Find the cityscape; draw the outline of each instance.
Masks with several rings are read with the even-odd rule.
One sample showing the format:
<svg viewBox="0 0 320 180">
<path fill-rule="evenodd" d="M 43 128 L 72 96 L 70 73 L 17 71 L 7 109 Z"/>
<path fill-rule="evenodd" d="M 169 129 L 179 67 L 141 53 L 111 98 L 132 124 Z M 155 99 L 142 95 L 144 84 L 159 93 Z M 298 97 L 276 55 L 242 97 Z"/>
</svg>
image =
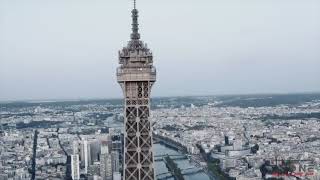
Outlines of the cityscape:
<svg viewBox="0 0 320 180">
<path fill-rule="evenodd" d="M 152 101 L 151 121 L 153 125 L 155 175 L 157 179 L 172 179 L 176 178 L 166 159 L 167 155 L 176 163 L 184 179 L 252 179 L 275 178 L 291 179 L 297 178 L 319 179 L 318 169 L 319 165 L 320 126 L 320 94 L 294 94 L 290 95 L 263 95 L 188 97 L 156 98 Z M 121 179 L 124 161 L 123 156 L 123 125 L 124 119 L 121 99 L 114 100 L 99 100 L 56 102 L 14 102 L 1 104 L 1 171 L 0 175 L 2 179 Z"/>
<path fill-rule="evenodd" d="M 287 13 L 300 6 L 296 3 L 288 8 L 285 3 L 268 2 L 279 7 L 286 5 L 281 10 L 287 12 L 278 20 L 274 8 L 270 14 L 267 6 L 244 1 L 251 20 L 239 19 L 235 9 L 243 9 L 243 4 L 227 4 L 212 2 L 219 13 L 237 25 L 238 21 L 239 29 L 229 28 L 226 20 L 214 19 L 215 39 L 208 35 L 212 14 L 203 16 L 208 18 L 194 18 L 197 14 L 212 13 L 213 9 L 201 10 L 207 5 L 185 2 L 168 4 L 180 18 L 176 22 L 169 16 L 165 20 L 160 18 L 170 13 L 169 9 L 162 9 L 156 18 L 152 16 L 154 7 L 144 1 L 146 14 L 141 22 L 137 1 L 131 1 L 131 23 L 126 22 L 115 14 L 121 10 L 111 6 L 121 2 L 98 2 L 90 4 L 86 2 L 55 2 L 57 7 L 33 1 L 21 6 L 11 2 L 0 2 L 0 11 L 5 10 L 0 16 L 0 25 L 17 22 L 7 17 L 16 18 L 20 21 L 0 33 L 0 180 L 262 180 L 295 180 L 299 179 L 320 180 L 320 126 L 319 59 L 318 45 L 319 32 L 315 33 L 309 29 L 317 31 L 315 6 L 301 14 L 312 14 L 307 21 L 300 17 L 295 19 L 310 26 L 294 23 L 295 28 L 286 27 L 280 19 L 288 15 L 286 23 L 294 19 Z M 99 55 L 89 50 L 102 48 L 103 62 L 110 58 L 109 53 L 116 54 L 116 44 L 122 39 L 115 35 L 122 34 L 117 24 L 130 24 L 130 38 L 118 52 L 118 61 L 114 57 L 107 70 L 99 73 Z M 75 28 L 69 36 L 59 27 L 50 28 L 50 23 L 59 21 L 57 11 L 42 20 L 42 14 L 61 9 L 62 28 Z M 267 39 L 277 40 L 276 34 L 281 28 L 294 30 L 285 33 L 285 43 L 268 43 Z M 236 35 L 250 44 L 251 48 L 241 45 L 236 48 Z M 31 64 L 34 54 L 43 54 L 45 60 Z M 21 40 L 30 36 L 18 35 L 20 31 L 37 34 L 27 41 Z M 48 50 L 42 49 L 42 38 L 47 39 L 53 38 L 55 43 L 46 42 Z M 26 22 L 29 15 L 37 18 L 28 18 L 42 25 L 42 29 Z M 261 33 L 264 26 L 269 28 L 270 22 L 278 30 Z M 89 51 L 81 55 L 81 50 L 71 51 L 77 45 Z M 142 37 L 154 42 L 156 48 L 150 48 Z M 105 29 L 101 29 L 101 17 L 107 18 Z M 167 52 L 172 55 L 163 63 L 159 63 Z M 266 20 L 250 15 L 252 9 Z M 166 53 L 154 54 L 152 50 L 158 50 L 162 47 Z M 252 21 L 256 23 L 243 29 L 240 26 Z M 22 24 L 31 29 L 15 28 L 17 24 Z M 235 13 L 230 15 L 222 12 L 224 8 Z M 64 16 L 60 3 L 67 6 Z M 113 85 L 100 85 L 111 79 Z M 298 39 L 299 32 L 309 37 Z M 262 15 L 252 6 L 268 13 Z M 150 38 L 150 32 L 156 34 L 157 39 Z M 115 43 L 107 48 L 105 41 Z M 243 10 L 239 17 L 249 15 Z M 231 33 L 219 39 L 223 32 Z M 212 93 L 218 87 L 222 93 Z M 86 38 L 96 40 L 92 45 Z M 140 27 L 146 27 L 146 32 L 141 32 Z M 103 39 L 103 34 L 108 34 L 110 38 Z M 181 18 L 186 11 L 190 16 Z M 156 28 L 156 32 L 150 30 L 152 25 Z M 82 28 L 71 25 L 80 23 Z M 8 40 L 6 34 L 15 37 Z M 118 88 L 121 97 L 115 95 Z M 261 49 L 254 47 L 260 42 Z M 47 31 L 50 35 L 40 36 Z M 26 44 L 24 50 L 18 48 Z M 93 13 L 97 17 L 90 19 Z M 86 14 L 81 19 L 79 14 Z M 193 50 L 196 54 L 188 55 Z M 23 43 L 12 43 L 16 40 Z"/>
</svg>

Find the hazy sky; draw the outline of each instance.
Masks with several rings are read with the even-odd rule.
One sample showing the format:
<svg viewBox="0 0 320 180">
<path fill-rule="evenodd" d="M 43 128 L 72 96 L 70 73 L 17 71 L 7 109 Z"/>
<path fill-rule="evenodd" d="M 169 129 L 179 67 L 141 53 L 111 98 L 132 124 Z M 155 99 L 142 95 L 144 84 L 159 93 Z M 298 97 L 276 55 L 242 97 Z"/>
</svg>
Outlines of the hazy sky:
<svg viewBox="0 0 320 180">
<path fill-rule="evenodd" d="M 320 91 L 320 0 L 193 0 L 138 0 L 139 17 L 141 37 L 153 51 L 155 64 L 158 70 L 158 80 L 153 89 L 153 96 L 196 95 L 254 93 L 279 93 Z M 131 29 L 131 12 L 132 4 L 130 0 L 0 0 L 0 100 L 44 99 L 105 98 L 122 97 L 121 89 L 116 80 L 115 72 L 118 65 L 118 51 L 128 42 Z"/>
</svg>

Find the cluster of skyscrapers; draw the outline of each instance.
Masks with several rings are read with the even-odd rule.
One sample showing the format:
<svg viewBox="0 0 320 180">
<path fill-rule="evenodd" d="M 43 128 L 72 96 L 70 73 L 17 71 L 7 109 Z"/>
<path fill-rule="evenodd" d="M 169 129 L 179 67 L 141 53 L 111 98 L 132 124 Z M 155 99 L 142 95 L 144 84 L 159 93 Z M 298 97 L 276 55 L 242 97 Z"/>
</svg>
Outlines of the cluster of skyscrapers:
<svg viewBox="0 0 320 180">
<path fill-rule="evenodd" d="M 73 142 L 73 153 L 71 156 L 71 172 L 73 180 L 78 180 L 82 178 L 90 179 L 103 180 L 120 180 L 121 178 L 120 169 L 121 171 L 120 165 L 122 160 L 121 156 L 122 152 L 122 141 L 120 140 L 120 136 L 113 136 L 113 141 L 111 136 L 107 135 L 102 139 L 82 140 Z"/>
</svg>

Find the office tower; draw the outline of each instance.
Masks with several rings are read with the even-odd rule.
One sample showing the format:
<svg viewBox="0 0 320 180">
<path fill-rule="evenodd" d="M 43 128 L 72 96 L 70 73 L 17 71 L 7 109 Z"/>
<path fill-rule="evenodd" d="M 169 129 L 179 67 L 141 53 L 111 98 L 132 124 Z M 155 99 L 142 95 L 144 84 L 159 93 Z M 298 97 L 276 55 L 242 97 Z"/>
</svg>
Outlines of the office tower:
<svg viewBox="0 0 320 180">
<path fill-rule="evenodd" d="M 122 142 L 120 141 L 112 141 L 112 145 L 111 143 L 112 147 L 112 151 L 118 151 L 120 154 L 122 151 Z"/>
<path fill-rule="evenodd" d="M 123 157 L 124 147 L 123 138 L 123 134 L 120 134 L 119 132 L 119 134 L 112 136 L 112 147 L 111 151 L 117 151 L 119 156 L 119 163 L 120 165 L 118 166 L 121 166 L 123 163 Z M 123 169 L 120 167 L 119 168 L 120 171 L 120 168 Z"/>
<path fill-rule="evenodd" d="M 100 156 L 99 158 L 101 146 L 101 141 L 97 140 L 92 140 L 94 141 L 90 141 L 90 160 L 92 161 L 89 161 L 89 165 L 94 164 L 92 163 L 96 162 L 100 161 Z"/>
<path fill-rule="evenodd" d="M 101 144 L 106 144 L 109 148 L 109 152 L 113 151 L 112 150 L 112 136 L 109 134 L 104 134 L 102 135 L 101 135 L 98 137 L 97 138 L 99 145 L 99 153 L 102 153 L 100 152 L 101 148 Z"/>
<path fill-rule="evenodd" d="M 81 141 L 79 145 L 80 150 L 79 157 L 80 161 L 80 165 L 81 169 L 85 167 L 85 154 L 84 141 Z"/>
<path fill-rule="evenodd" d="M 73 155 L 71 155 L 71 167 L 72 179 L 75 180 L 79 180 L 80 178 L 80 168 L 79 155 L 77 154 Z"/>
<path fill-rule="evenodd" d="M 115 172 L 119 172 L 120 170 L 120 159 L 119 152 L 117 151 L 113 151 L 111 152 L 112 162 L 112 171 Z"/>
<path fill-rule="evenodd" d="M 149 119 L 150 107 L 150 94 L 152 86 L 156 80 L 156 71 L 153 65 L 153 56 L 150 50 L 144 42 L 140 40 L 140 35 L 138 31 L 138 11 L 134 2 L 134 8 L 132 11 L 132 30 L 131 39 L 126 47 L 123 48 L 119 53 L 119 60 L 120 66 L 117 70 L 117 79 L 122 88 L 124 95 L 125 110 L 124 111 L 125 117 L 124 164 L 124 180 L 151 180 L 155 179 L 154 174 L 152 143 L 152 127 Z"/>
<path fill-rule="evenodd" d="M 102 144 L 101 147 L 100 165 L 100 176 L 101 176 L 103 180 L 112 180 L 113 176 L 112 171 L 112 158 L 110 153 L 109 152 L 109 148 L 107 144 Z"/>
<path fill-rule="evenodd" d="M 88 171 L 88 175 L 89 179 L 93 178 L 95 175 L 99 175 L 100 173 L 100 162 L 95 162 L 89 166 Z"/>
<path fill-rule="evenodd" d="M 80 149 L 81 143 L 80 145 L 79 141 L 74 141 L 73 144 L 73 154 L 75 155 L 76 154 L 80 154 L 81 150 L 80 151 L 81 147 Z"/>
<path fill-rule="evenodd" d="M 84 140 L 83 143 L 83 149 L 84 157 L 85 171 L 86 175 L 88 172 L 88 168 L 91 162 L 91 156 L 90 143 L 86 140 Z"/>
</svg>

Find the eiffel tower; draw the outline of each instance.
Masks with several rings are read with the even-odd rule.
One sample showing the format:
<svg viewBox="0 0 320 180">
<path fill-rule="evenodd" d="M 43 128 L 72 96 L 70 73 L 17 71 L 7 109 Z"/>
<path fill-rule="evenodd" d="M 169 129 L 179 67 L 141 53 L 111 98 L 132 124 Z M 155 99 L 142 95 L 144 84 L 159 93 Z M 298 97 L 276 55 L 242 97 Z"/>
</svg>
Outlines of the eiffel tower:
<svg viewBox="0 0 320 180">
<path fill-rule="evenodd" d="M 152 53 L 145 43 L 139 39 L 140 37 L 138 23 L 138 11 L 136 8 L 136 1 L 134 0 L 134 7 L 132 11 L 132 28 L 131 39 L 126 46 L 119 53 L 119 60 L 120 66 L 117 70 L 117 79 L 123 91 L 124 97 L 124 112 L 125 120 L 124 124 L 125 128 L 124 137 L 124 165 L 123 180 L 155 180 L 153 149 L 152 148 L 153 143 L 152 140 L 152 130 L 151 123 L 149 119 L 150 111 L 150 97 L 151 89 L 156 80 L 156 70 L 153 64 L 153 57 Z"/>
</svg>

